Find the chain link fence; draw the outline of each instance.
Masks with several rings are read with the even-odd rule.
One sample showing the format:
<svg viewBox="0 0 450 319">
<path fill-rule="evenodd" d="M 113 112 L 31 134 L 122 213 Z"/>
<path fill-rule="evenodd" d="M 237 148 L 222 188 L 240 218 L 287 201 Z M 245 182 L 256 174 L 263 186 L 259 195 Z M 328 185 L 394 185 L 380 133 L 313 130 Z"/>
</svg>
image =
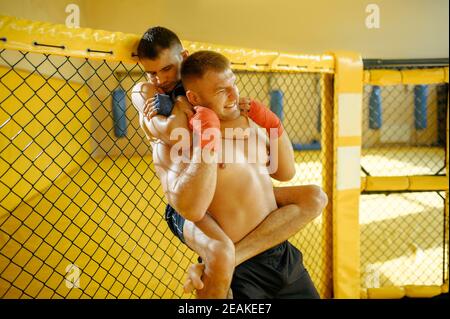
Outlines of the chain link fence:
<svg viewBox="0 0 450 319">
<path fill-rule="evenodd" d="M 444 208 L 446 195 L 444 191 L 400 192 L 385 191 L 375 194 L 363 193 L 361 197 L 360 215 L 361 233 L 361 258 L 362 284 L 363 288 L 374 288 L 390 286 L 421 285 L 442 285 L 448 278 L 448 218 Z M 361 172 L 361 176 L 446 176 L 446 123 L 448 108 L 448 84 L 410 85 L 389 85 L 381 86 L 365 84 L 364 88 Z M 399 70 L 397 67 L 388 70 Z"/>
<path fill-rule="evenodd" d="M 131 104 L 130 93 L 135 82 L 146 81 L 139 65 L 135 65 L 44 54 L 30 53 L 4 49 L 0 53 L 0 298 L 184 298 L 182 287 L 185 271 L 190 263 L 196 262 L 196 255 L 173 236 L 162 216 L 166 202 L 153 166 L 150 145 L 139 126 L 138 116 Z M 284 125 L 293 142 L 300 146 L 296 152 L 297 174 L 292 184 L 322 184 L 321 117 L 321 105 L 333 103 L 332 91 L 324 89 L 324 75 L 313 73 L 285 73 L 237 72 L 241 95 L 258 99 L 269 106 L 272 90 L 281 91 L 283 98 Z M 323 219 L 317 219 L 291 239 L 303 252 L 305 263 L 322 297 L 331 297 L 331 269 L 326 261 L 331 259 L 331 252 L 324 243 Z"/>
<path fill-rule="evenodd" d="M 236 73 L 241 96 L 251 97 L 259 100 L 266 105 L 271 105 L 271 96 L 275 93 L 281 93 L 283 106 L 282 115 L 283 125 L 294 146 L 295 151 L 296 173 L 295 177 L 289 182 L 282 182 L 274 181 L 274 186 L 279 187 L 297 185 L 315 184 L 324 187 L 323 171 L 324 153 L 321 148 L 321 142 L 325 143 L 326 138 L 330 141 L 331 131 L 323 130 L 329 135 L 322 138 L 321 125 L 322 120 L 332 123 L 331 114 L 328 115 L 330 118 L 322 119 L 321 115 L 321 108 L 325 105 L 331 105 L 333 100 L 331 85 L 326 79 L 327 75 L 316 73 L 302 73 L 276 72 L 266 73 L 242 71 Z M 326 227 L 324 217 L 321 215 L 289 240 L 303 252 L 305 265 L 322 297 L 331 297 L 331 285 L 332 271 L 331 267 L 332 251 L 331 244 L 325 237 Z"/>
</svg>

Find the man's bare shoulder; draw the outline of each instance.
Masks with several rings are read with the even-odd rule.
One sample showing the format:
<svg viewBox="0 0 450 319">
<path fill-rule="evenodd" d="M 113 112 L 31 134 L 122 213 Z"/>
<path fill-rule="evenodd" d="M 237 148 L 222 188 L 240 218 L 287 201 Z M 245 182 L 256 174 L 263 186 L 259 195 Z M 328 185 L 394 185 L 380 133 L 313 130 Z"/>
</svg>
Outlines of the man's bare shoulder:
<svg viewBox="0 0 450 319">
<path fill-rule="evenodd" d="M 190 130 L 188 125 L 188 121 L 189 117 L 193 115 L 187 107 L 181 103 L 177 101 L 174 106 L 172 113 L 168 118 L 167 135 L 171 141 L 169 143 L 172 145 L 180 141 L 180 129 L 182 130 L 183 135 L 188 134 L 190 135 Z"/>
<path fill-rule="evenodd" d="M 184 128 L 188 129 L 188 118 L 194 114 L 192 106 L 187 101 L 185 97 L 178 97 L 174 105 L 171 115 L 169 116 L 169 120 L 174 123 L 171 123 L 171 129 L 178 127 Z"/>
</svg>

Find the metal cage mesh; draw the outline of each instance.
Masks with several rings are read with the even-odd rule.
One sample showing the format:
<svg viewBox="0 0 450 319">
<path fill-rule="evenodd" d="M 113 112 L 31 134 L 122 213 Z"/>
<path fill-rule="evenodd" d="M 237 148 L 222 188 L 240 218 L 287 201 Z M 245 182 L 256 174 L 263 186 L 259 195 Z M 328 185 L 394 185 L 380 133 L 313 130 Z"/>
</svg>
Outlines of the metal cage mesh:
<svg viewBox="0 0 450 319">
<path fill-rule="evenodd" d="M 137 82 L 146 80 L 140 66 L 121 63 L 25 52 L 2 49 L 0 56 L 0 298 L 183 298 L 182 283 L 187 266 L 196 260 L 196 255 L 171 234 L 162 216 L 166 202 L 153 166 L 150 146 L 139 126 L 137 113 L 131 105 L 130 94 L 132 86 Z M 271 90 L 282 90 L 284 100 L 284 125 L 293 142 L 304 145 L 321 144 L 320 111 L 325 99 L 331 104 L 332 92 L 324 89 L 323 75 L 312 73 L 284 73 L 237 72 L 240 95 L 258 99 L 269 106 Z M 319 219 L 293 237 L 291 241 L 303 251 L 306 265 L 319 291 L 326 298 L 331 290 L 331 270 L 325 260 L 331 260 L 331 253 L 324 242 L 323 219 Z M 322 184 L 322 153 L 320 148 L 296 151 L 297 174 L 292 184 Z"/>
<path fill-rule="evenodd" d="M 389 190 L 373 194 L 365 193 L 361 196 L 360 218 L 361 230 L 361 267 L 363 288 L 374 288 L 392 286 L 419 285 L 441 285 L 448 281 L 448 216 L 445 207 L 445 191 L 395 192 Z M 393 85 L 379 86 L 366 84 L 364 88 L 363 103 L 363 122 L 361 172 L 361 176 L 446 176 L 446 121 L 448 109 L 448 84 L 412 85 Z"/>
</svg>

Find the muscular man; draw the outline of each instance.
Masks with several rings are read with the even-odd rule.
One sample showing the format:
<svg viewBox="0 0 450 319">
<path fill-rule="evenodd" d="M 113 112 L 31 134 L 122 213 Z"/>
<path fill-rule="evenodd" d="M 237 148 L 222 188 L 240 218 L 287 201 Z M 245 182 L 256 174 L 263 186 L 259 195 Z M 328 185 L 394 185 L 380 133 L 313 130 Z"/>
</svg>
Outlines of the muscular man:
<svg viewBox="0 0 450 319">
<path fill-rule="evenodd" d="M 224 298 L 227 292 L 235 266 L 290 237 L 318 215 L 326 204 L 326 197 L 320 189 L 314 185 L 274 189 L 271 196 L 275 196 L 277 204 L 281 209 L 274 207 L 274 211 L 256 224 L 250 225 L 251 231 L 238 241 L 235 235 L 227 236 L 215 220 L 207 214 L 202 202 L 197 200 L 198 189 L 182 187 L 179 182 L 176 188 L 186 196 L 177 198 L 174 205 L 183 214 L 179 215 L 170 205 L 166 210 L 166 218 L 172 231 L 203 258 L 205 265 L 203 277 L 204 289 L 201 283 L 194 283 L 199 297 Z M 134 90 L 133 102 L 139 112 L 141 125 L 149 138 L 160 138 L 153 146 L 154 161 L 160 178 L 164 177 L 164 168 L 170 159 L 166 162 L 166 155 L 170 153 L 170 147 L 177 141 L 171 141 L 169 132 L 178 127 L 187 127 L 187 115 L 192 115 L 191 106 L 181 97 L 177 98 L 172 89 L 180 89 L 179 76 L 180 63 L 187 57 L 187 52 L 183 50 L 181 44 L 176 35 L 164 28 L 153 28 L 146 32 L 141 41 L 138 52 L 141 62 L 154 86 L 138 84 Z M 145 101 L 146 96 L 151 96 L 154 92 L 146 93 L 142 91 L 156 88 L 160 92 L 165 92 L 178 99 L 169 118 L 157 115 L 149 120 L 144 115 L 152 100 Z M 282 134 L 280 140 L 279 155 L 280 163 L 287 162 L 291 165 L 280 165 L 272 177 L 284 180 L 291 179 L 293 172 L 293 157 L 289 158 L 292 151 L 287 134 Z M 199 208 L 203 209 L 202 219 L 189 213 L 199 212 Z M 177 171 L 181 168 L 175 166 L 169 170 Z M 290 161 L 284 161 L 283 157 L 288 157 Z M 164 187 L 170 184 L 162 181 Z M 191 219 L 186 221 L 182 215 Z M 169 199 L 171 195 L 166 192 Z"/>
</svg>

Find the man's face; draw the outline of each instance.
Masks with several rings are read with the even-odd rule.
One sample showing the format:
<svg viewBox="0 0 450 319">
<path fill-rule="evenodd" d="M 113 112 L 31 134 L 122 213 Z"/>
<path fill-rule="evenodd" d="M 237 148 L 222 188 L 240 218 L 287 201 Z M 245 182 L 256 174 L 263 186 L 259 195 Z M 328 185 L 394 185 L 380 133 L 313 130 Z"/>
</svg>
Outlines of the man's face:
<svg viewBox="0 0 450 319">
<path fill-rule="evenodd" d="M 197 95 L 199 99 L 199 105 L 212 109 L 218 116 L 222 120 L 232 120 L 238 118 L 240 114 L 239 103 L 239 91 L 235 83 L 236 77 L 230 68 L 221 72 L 211 70 L 206 72 L 203 77 L 195 81 L 193 90 Z"/>
<path fill-rule="evenodd" d="M 187 52 L 176 46 L 162 50 L 157 58 L 153 60 L 151 59 L 141 59 L 140 61 L 145 71 L 149 81 L 157 87 L 162 89 L 166 93 L 174 89 L 176 84 L 180 79 L 180 67 L 183 60 L 187 54 Z"/>
</svg>

